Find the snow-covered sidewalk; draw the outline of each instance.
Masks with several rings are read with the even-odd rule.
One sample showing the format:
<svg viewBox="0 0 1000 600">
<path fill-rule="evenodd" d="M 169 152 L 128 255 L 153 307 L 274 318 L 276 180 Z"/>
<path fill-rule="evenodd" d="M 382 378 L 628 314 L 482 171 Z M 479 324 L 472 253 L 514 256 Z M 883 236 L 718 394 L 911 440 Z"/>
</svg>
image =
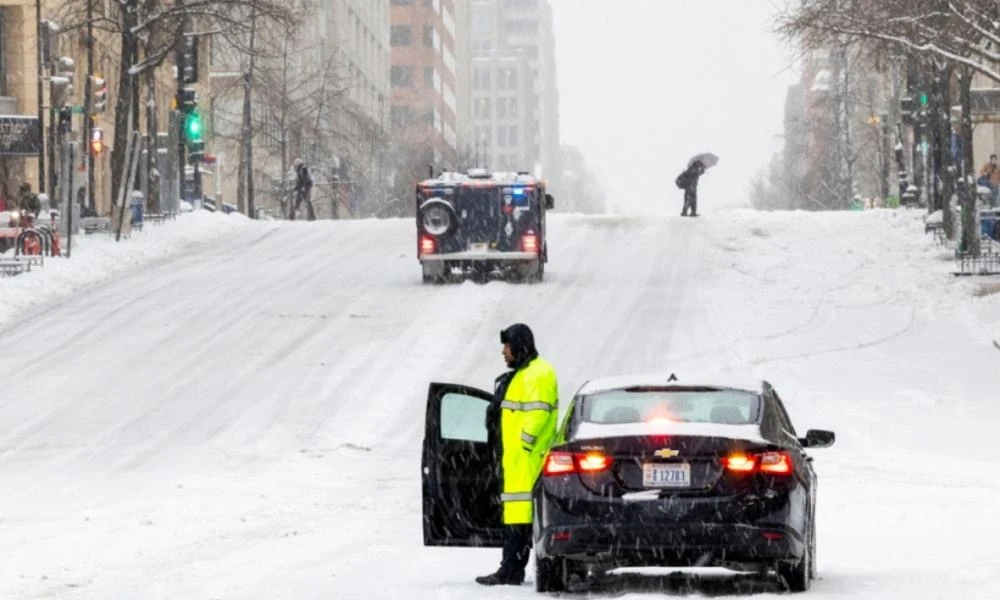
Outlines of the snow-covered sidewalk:
<svg viewBox="0 0 1000 600">
<path fill-rule="evenodd" d="M 46 258 L 44 266 L 33 268 L 31 272 L 9 277 L 0 277 L 0 327 L 7 325 L 28 311 L 64 297 L 83 288 L 105 281 L 127 272 L 136 267 L 177 254 L 193 246 L 219 237 L 254 223 L 238 213 L 229 215 L 198 210 L 190 213 L 181 213 L 176 220 L 169 220 L 157 225 L 147 223 L 142 231 L 133 231 L 130 237 L 117 242 L 112 234 L 73 235 L 71 258 Z M 12 249 L 2 256 L 13 256 Z"/>
</svg>

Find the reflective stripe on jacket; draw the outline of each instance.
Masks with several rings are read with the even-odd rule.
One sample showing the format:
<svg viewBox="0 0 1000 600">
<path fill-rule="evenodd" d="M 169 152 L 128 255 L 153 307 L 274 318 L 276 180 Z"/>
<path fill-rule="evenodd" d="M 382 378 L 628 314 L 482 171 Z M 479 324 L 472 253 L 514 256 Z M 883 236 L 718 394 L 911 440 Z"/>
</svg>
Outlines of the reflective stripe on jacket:
<svg viewBox="0 0 1000 600">
<path fill-rule="evenodd" d="M 503 523 L 508 524 L 530 524 L 532 520 L 531 492 L 542 467 L 545 456 L 556 436 L 558 413 L 558 387 L 556 375 L 552 366 L 544 359 L 536 358 L 514 374 L 501 401 L 501 424 L 503 485 L 501 497 L 503 505 Z"/>
</svg>

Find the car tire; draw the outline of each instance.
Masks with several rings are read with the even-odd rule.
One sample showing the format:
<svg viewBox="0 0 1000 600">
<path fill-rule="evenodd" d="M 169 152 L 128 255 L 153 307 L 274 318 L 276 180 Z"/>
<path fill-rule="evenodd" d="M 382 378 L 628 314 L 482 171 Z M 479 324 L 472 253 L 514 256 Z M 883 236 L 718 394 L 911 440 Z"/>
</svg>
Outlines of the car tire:
<svg viewBox="0 0 1000 600">
<path fill-rule="evenodd" d="M 778 573 L 781 578 L 785 580 L 790 592 L 797 593 L 808 591 L 811 585 L 812 563 L 814 552 L 813 548 L 812 525 L 810 525 L 810 531 L 809 538 L 806 542 L 806 550 L 803 556 L 797 563 L 791 564 L 779 564 L 778 569 Z"/>
<path fill-rule="evenodd" d="M 563 559 L 549 558 L 535 558 L 535 586 L 536 592 L 542 593 L 561 592 L 566 592 L 566 573 L 565 562 Z"/>
</svg>

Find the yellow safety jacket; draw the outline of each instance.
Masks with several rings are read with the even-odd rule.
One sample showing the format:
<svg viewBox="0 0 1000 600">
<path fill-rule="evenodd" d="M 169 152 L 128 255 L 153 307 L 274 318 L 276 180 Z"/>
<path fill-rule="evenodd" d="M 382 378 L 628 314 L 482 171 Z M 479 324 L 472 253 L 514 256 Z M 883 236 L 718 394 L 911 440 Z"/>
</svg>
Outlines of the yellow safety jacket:
<svg viewBox="0 0 1000 600">
<path fill-rule="evenodd" d="M 543 359 L 537 357 L 523 368 L 515 372 L 501 401 L 501 427 L 503 484 L 501 497 L 504 524 L 532 524 L 532 511 L 531 494 L 534 484 L 541 471 L 545 457 L 556 436 L 558 413 L 558 384 L 553 366 Z"/>
</svg>

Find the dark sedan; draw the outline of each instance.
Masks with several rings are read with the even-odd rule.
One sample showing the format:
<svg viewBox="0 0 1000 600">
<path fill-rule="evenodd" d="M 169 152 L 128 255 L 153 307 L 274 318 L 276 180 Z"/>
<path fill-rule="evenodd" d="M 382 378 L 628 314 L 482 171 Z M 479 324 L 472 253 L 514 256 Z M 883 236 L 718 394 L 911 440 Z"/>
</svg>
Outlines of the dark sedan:
<svg viewBox="0 0 1000 600">
<path fill-rule="evenodd" d="M 774 569 L 794 592 L 807 590 L 815 573 L 815 517 L 817 477 L 805 449 L 833 445 L 834 433 L 812 429 L 799 439 L 776 390 L 766 381 L 726 381 L 716 378 L 687 381 L 671 375 L 612 378 L 586 383 L 570 401 L 556 444 L 550 451 L 534 491 L 536 590 L 545 592 L 562 591 L 577 583 L 586 584 L 590 575 L 622 567 L 653 566 L 712 566 L 759 573 Z M 488 393 L 452 386 L 438 386 L 437 400 L 428 403 L 428 436 L 425 440 L 424 469 L 425 544 L 431 545 L 498 546 L 502 538 L 495 495 L 498 488 L 495 404 Z"/>
</svg>

